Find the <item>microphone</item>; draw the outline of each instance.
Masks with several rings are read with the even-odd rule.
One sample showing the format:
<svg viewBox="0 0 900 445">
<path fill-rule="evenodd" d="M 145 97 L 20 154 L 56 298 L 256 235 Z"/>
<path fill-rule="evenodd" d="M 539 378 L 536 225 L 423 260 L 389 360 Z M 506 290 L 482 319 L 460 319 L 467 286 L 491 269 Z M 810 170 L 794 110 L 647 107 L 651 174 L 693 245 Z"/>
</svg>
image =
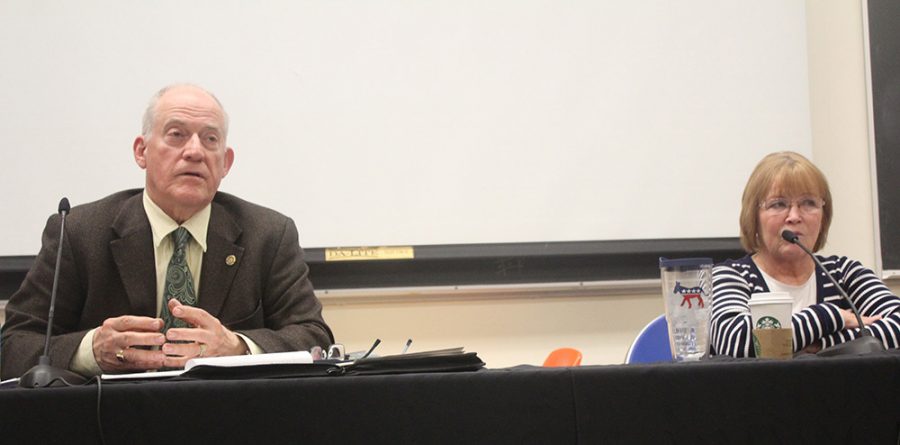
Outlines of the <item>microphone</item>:
<svg viewBox="0 0 900 445">
<path fill-rule="evenodd" d="M 824 267 L 815 255 L 809 250 L 799 241 L 799 237 L 793 231 L 785 229 L 781 233 L 783 239 L 801 248 L 807 255 L 811 257 L 817 266 L 832 283 L 846 302 L 848 303 L 857 320 L 860 330 L 860 336 L 855 339 L 818 352 L 817 355 L 822 356 L 831 356 L 861 354 L 875 352 L 885 351 L 884 345 L 866 329 L 861 316 L 855 305 L 844 290 Z"/>
<path fill-rule="evenodd" d="M 58 212 L 61 217 L 60 234 L 49 308 L 47 329 L 43 354 L 39 357 L 39 363 L 21 376 L 18 383 L 20 387 L 27 388 L 82 385 L 87 380 L 80 375 L 66 369 L 54 367 L 50 364 L 49 351 L 50 340 L 52 333 L 53 321 L 63 243 L 65 222 L 66 216 L 70 210 L 70 205 L 68 199 L 64 197 L 59 203 Z"/>
</svg>

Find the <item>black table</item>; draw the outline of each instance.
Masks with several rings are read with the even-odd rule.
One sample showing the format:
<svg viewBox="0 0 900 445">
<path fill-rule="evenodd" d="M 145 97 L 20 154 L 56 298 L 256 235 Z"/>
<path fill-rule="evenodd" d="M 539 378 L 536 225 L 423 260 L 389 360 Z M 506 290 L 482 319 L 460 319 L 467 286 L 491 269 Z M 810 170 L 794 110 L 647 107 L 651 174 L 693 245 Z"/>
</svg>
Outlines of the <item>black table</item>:
<svg viewBox="0 0 900 445">
<path fill-rule="evenodd" d="M 5 443 L 100 443 L 100 427 L 106 444 L 175 443 L 499 443 L 583 444 L 610 443 L 838 443 L 897 444 L 900 436 L 900 351 L 861 357 L 820 358 L 812 356 L 783 361 L 718 359 L 699 363 L 597 366 L 552 369 L 527 367 L 460 373 L 319 377 L 268 380 L 117 383 L 69 388 L 0 390 L 0 439 Z"/>
</svg>

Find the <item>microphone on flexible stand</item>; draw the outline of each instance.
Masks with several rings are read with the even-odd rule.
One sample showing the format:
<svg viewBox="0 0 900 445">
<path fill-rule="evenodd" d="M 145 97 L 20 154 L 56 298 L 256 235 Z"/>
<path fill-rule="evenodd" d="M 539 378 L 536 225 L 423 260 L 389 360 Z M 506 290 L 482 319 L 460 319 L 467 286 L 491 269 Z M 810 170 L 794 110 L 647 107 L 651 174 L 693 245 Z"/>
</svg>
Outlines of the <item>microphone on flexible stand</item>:
<svg viewBox="0 0 900 445">
<path fill-rule="evenodd" d="M 58 386 L 71 386 L 84 384 L 86 379 L 78 374 L 62 368 L 55 367 L 50 364 L 49 351 L 50 340 L 52 332 L 53 319 L 60 267 L 66 215 L 70 212 L 70 205 L 67 198 L 62 198 L 59 204 L 58 212 L 61 216 L 61 222 L 59 242 L 49 307 L 47 330 L 43 354 L 39 357 L 39 363 L 21 376 L 18 383 L 21 388 L 32 388 Z"/>
<path fill-rule="evenodd" d="M 807 255 L 811 257 L 817 266 L 832 283 L 846 302 L 848 303 L 857 320 L 860 330 L 860 336 L 855 339 L 818 352 L 817 355 L 826 356 L 851 355 L 885 351 L 884 345 L 866 329 L 861 316 L 855 305 L 843 289 L 825 268 L 814 254 L 809 250 L 799 241 L 799 237 L 792 231 L 784 229 L 781 233 L 783 239 L 801 248 Z"/>
</svg>

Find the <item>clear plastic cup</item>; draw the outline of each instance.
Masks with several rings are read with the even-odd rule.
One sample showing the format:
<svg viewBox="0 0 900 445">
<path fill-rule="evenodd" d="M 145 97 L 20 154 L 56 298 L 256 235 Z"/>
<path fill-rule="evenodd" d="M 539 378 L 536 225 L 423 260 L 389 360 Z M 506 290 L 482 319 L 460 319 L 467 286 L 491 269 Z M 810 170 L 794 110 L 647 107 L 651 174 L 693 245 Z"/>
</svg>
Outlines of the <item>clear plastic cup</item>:
<svg viewBox="0 0 900 445">
<path fill-rule="evenodd" d="M 709 326 L 712 292 L 712 271 L 713 261 L 709 258 L 697 258 L 675 259 L 660 258 L 659 263 L 661 273 L 662 293 L 664 299 L 671 351 L 675 361 L 694 361 L 706 357 L 709 350 Z"/>
</svg>

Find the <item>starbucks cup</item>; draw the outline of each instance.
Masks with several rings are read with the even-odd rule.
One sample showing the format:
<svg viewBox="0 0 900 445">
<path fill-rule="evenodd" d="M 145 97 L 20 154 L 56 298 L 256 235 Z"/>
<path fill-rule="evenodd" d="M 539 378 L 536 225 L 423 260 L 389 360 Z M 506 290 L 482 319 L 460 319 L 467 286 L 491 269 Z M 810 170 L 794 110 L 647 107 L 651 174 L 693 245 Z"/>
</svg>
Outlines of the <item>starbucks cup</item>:
<svg viewBox="0 0 900 445">
<path fill-rule="evenodd" d="M 790 295 L 785 292 L 753 293 L 749 302 L 752 321 L 753 343 L 756 356 L 762 358 L 777 358 L 784 359 L 791 358 L 793 351 L 793 337 L 791 317 L 793 301 Z"/>
</svg>

